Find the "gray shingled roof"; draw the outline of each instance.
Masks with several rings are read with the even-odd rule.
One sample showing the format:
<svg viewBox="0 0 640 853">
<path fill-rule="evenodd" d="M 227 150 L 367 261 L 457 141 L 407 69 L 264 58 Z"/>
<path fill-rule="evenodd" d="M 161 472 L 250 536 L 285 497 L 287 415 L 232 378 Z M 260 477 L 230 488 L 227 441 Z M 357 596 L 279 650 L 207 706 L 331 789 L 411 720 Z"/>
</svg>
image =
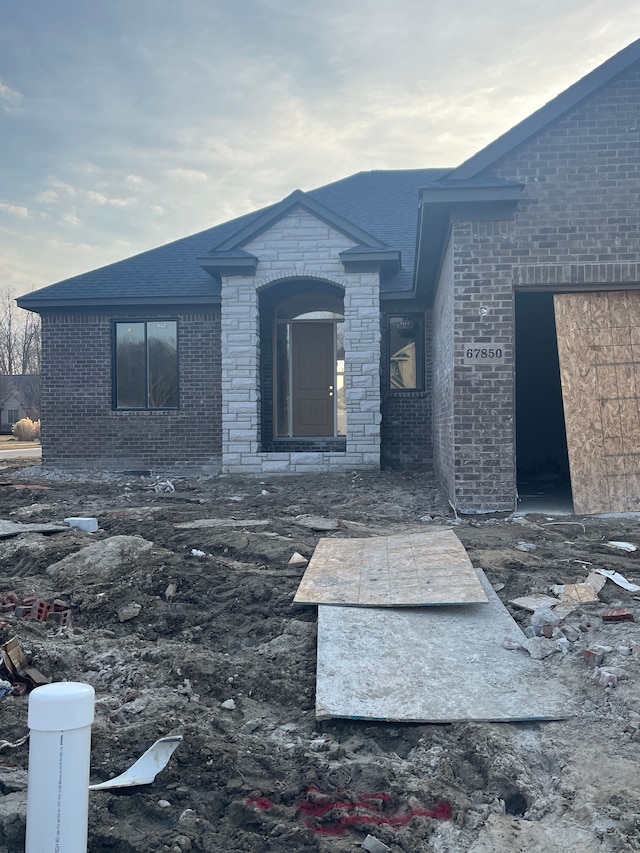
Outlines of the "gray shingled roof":
<svg viewBox="0 0 640 853">
<path fill-rule="evenodd" d="M 93 271 L 56 283 L 24 296 L 17 301 L 20 306 L 37 310 L 90 303 L 131 303 L 132 299 L 189 303 L 213 301 L 217 294 L 217 284 L 198 263 L 197 259 L 212 251 L 270 208 L 266 208 Z M 307 194 L 393 248 L 401 251 L 402 267 L 397 274 L 385 280 L 383 290 L 387 292 L 407 291 L 412 288 L 417 221 L 418 191 L 425 184 L 430 183 L 451 170 L 445 169 L 420 169 L 361 172 L 311 191 Z"/>
</svg>

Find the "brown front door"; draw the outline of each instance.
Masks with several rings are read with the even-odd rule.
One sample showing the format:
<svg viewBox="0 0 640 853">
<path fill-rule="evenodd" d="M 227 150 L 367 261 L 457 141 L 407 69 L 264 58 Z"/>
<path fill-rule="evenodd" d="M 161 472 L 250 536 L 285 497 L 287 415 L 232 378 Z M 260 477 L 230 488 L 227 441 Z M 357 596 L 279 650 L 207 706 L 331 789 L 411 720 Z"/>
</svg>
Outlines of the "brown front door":
<svg viewBox="0 0 640 853">
<path fill-rule="evenodd" d="M 292 361 L 293 435 L 301 437 L 308 436 L 333 436 L 335 431 L 334 423 L 335 365 L 334 340 L 334 324 L 325 322 L 293 322 L 292 327 Z"/>
<path fill-rule="evenodd" d="M 640 510 L 640 293 L 636 291 L 567 294 L 555 295 L 554 300 L 567 438 L 575 513 L 627 512 Z"/>
</svg>

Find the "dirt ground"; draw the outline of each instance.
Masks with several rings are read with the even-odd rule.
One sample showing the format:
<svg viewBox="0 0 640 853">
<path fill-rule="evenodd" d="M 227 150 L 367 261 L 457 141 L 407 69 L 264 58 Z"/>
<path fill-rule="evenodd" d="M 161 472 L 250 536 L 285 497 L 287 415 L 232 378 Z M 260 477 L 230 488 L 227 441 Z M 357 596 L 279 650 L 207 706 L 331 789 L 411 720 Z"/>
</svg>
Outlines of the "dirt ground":
<svg viewBox="0 0 640 853">
<path fill-rule="evenodd" d="M 295 550 L 309 558 L 321 536 L 356 537 L 422 530 L 430 524 L 450 524 L 524 630 L 532 615 L 507 603 L 516 596 L 547 592 L 552 585 L 582 581 L 590 569 L 607 568 L 640 582 L 640 551 L 625 553 L 606 544 L 610 539 L 640 544 L 640 519 L 634 516 L 578 518 L 531 515 L 523 519 L 455 518 L 425 476 L 389 473 L 252 479 L 236 477 L 173 479 L 174 492 L 163 491 L 162 481 L 139 474 L 86 477 L 54 476 L 23 460 L 0 466 L 0 519 L 28 524 L 61 523 L 66 516 L 96 516 L 101 528 L 92 534 L 73 529 L 46 534 L 29 531 L 0 539 L 0 596 L 54 598 L 69 605 L 74 616 L 67 627 L 1 615 L 0 644 L 16 636 L 29 662 L 55 681 L 86 681 L 96 690 L 96 717 L 92 733 L 92 782 L 120 774 L 161 735 L 182 734 L 183 742 L 152 785 L 90 795 L 89 846 L 90 853 L 358 851 L 369 834 L 392 851 L 470 851 L 474 853 L 545 850 L 574 852 L 640 850 L 640 786 L 638 782 L 640 730 L 640 630 L 634 622 L 607 623 L 600 620 L 609 607 L 629 607 L 640 619 L 639 596 L 607 581 L 594 604 L 582 605 L 565 617 L 556 652 L 538 663 L 550 680 L 571 688 L 576 712 L 565 722 L 425 725 L 314 719 L 316 609 L 291 603 L 304 569 L 287 565 Z M 27 696 L 0 698 L 0 853 L 18 853 L 24 844 L 28 743 L 16 746 L 27 733 Z M 305 516 L 319 516 L 337 524 L 325 532 L 306 526 Z M 595 663 L 617 677 L 617 686 L 599 684 Z M 600 645 L 599 658 L 585 661 L 584 649 Z"/>
</svg>

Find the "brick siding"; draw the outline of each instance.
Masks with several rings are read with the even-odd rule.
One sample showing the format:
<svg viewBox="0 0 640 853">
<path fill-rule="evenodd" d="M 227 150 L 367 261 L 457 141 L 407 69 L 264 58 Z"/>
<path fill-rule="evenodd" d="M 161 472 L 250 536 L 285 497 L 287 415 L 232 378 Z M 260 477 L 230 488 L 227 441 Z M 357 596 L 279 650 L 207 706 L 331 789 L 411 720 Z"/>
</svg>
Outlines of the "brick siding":
<svg viewBox="0 0 640 853">
<path fill-rule="evenodd" d="M 219 470 L 221 457 L 220 320 L 219 313 L 128 312 L 115 315 L 65 315 L 45 314 L 42 318 L 42 448 L 44 465 L 69 468 L 148 469 L 152 471 L 198 469 L 214 472 Z M 156 318 L 178 320 L 180 407 L 178 411 L 114 411 L 112 405 L 112 320 L 151 320 Z"/>
<path fill-rule="evenodd" d="M 455 260 L 453 273 L 455 322 L 454 422 L 455 482 L 448 481 L 447 447 L 440 444 L 446 433 L 444 382 L 438 355 L 443 346 L 436 347 L 434 393 L 436 405 L 435 424 L 436 468 L 451 497 L 461 511 L 511 510 L 515 502 L 513 341 L 514 333 L 513 289 L 580 290 L 640 286 L 640 255 L 637 238 L 640 222 L 640 124 L 637 117 L 640 100 L 640 73 L 636 70 L 621 77 L 505 159 L 487 174 L 526 184 L 513 222 L 453 222 Z M 508 356 L 501 367 L 466 367 L 461 364 L 465 342 L 484 339 L 502 343 Z M 433 323 L 443 322 L 447 292 L 441 280 Z M 438 329 L 435 339 L 445 341 L 445 329 Z"/>
<path fill-rule="evenodd" d="M 454 438 L 454 286 L 453 274 L 454 254 L 453 241 L 449 240 L 442 266 L 432 314 L 432 344 L 433 376 L 432 383 L 433 405 L 433 441 L 434 469 L 436 476 L 448 498 L 453 500 L 455 496 L 455 461 Z"/>
</svg>

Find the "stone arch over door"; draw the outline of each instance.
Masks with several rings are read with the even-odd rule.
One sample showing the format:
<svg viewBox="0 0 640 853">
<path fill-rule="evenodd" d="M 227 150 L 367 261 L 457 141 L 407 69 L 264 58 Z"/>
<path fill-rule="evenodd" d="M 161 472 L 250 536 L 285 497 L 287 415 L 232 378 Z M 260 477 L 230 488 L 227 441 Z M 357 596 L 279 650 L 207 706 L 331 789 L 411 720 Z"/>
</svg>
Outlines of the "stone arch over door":
<svg viewBox="0 0 640 853">
<path fill-rule="evenodd" d="M 344 452 L 346 448 L 346 404 L 344 338 L 343 333 L 344 309 L 344 288 L 332 282 L 323 279 L 291 277 L 270 283 L 259 291 L 260 341 L 261 441 L 263 452 L 304 451 L 323 451 Z"/>
</svg>

